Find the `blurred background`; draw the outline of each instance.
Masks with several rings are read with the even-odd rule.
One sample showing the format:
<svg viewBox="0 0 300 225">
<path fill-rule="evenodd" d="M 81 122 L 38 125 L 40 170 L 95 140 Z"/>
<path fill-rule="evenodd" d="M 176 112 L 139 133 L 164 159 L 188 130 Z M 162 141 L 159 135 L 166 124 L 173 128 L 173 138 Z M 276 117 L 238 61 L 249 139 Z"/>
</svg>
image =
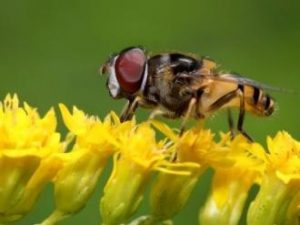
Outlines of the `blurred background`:
<svg viewBox="0 0 300 225">
<path fill-rule="evenodd" d="M 7 93 L 17 93 L 22 101 L 26 101 L 43 113 L 53 106 L 57 109 L 57 103 L 62 102 L 69 106 L 75 105 L 90 114 L 95 114 L 102 118 L 111 110 L 120 111 L 125 101 L 111 99 L 105 87 L 106 77 L 101 77 L 97 72 L 100 65 L 112 53 L 133 45 L 142 45 L 151 52 L 173 50 L 210 56 L 220 64 L 223 69 L 237 72 L 260 82 L 297 91 L 300 79 L 299 65 L 300 55 L 300 2 L 296 0 L 250 1 L 231 0 L 227 1 L 215 0 L 205 1 L 199 0 L 177 1 L 171 0 L 159 1 L 155 0 L 149 1 L 132 0 L 125 1 L 77 0 L 67 1 L 53 0 L 49 1 L 27 0 L 0 1 L 0 96 L 2 100 Z M 299 126 L 300 105 L 299 94 L 272 93 L 277 102 L 277 109 L 273 117 L 267 118 L 256 118 L 250 115 L 246 118 L 245 127 L 256 141 L 265 142 L 266 135 L 273 135 L 279 130 L 288 130 L 295 138 L 300 139 Z M 209 188 L 210 174 L 206 174 L 196 188 L 187 206 L 175 219 L 175 224 L 197 224 L 198 210 Z M 99 224 L 98 202 L 102 192 L 102 186 L 107 178 L 103 176 L 95 194 L 84 210 L 77 215 L 61 223 L 62 225 L 75 224 Z M 41 197 L 33 212 L 20 222 L 14 224 L 33 224 L 39 222 L 49 214 L 53 208 L 52 188 L 48 187 Z M 207 121 L 206 126 L 216 132 L 227 131 L 226 114 L 221 112 Z M 148 111 L 139 110 L 136 118 L 140 121 L 147 117 Z M 139 213 L 148 212 L 146 202 Z"/>
</svg>

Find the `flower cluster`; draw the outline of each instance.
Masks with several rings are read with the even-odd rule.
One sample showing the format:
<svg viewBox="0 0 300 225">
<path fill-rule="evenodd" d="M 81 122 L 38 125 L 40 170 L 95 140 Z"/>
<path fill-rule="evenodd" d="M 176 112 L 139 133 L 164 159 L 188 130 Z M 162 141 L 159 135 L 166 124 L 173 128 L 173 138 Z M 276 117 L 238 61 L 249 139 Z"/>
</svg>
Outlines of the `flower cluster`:
<svg viewBox="0 0 300 225">
<path fill-rule="evenodd" d="M 55 177 L 58 170 L 62 167 L 61 163 L 52 158 L 52 155 L 63 151 L 63 146 L 60 140 L 60 134 L 55 131 L 56 127 L 56 120 L 54 110 L 50 109 L 45 116 L 41 118 L 35 109 L 24 103 L 24 107 L 19 107 L 19 101 L 16 95 L 12 96 L 8 95 L 0 106 L 0 199 L 0 223 L 4 223 L 20 219 L 30 211 L 44 185 Z"/>
<path fill-rule="evenodd" d="M 276 136 L 267 138 L 267 149 L 257 143 L 251 143 L 240 134 L 233 138 L 228 134 L 221 134 L 218 141 L 213 133 L 200 123 L 185 132 L 181 135 L 162 122 L 151 120 L 138 124 L 133 120 L 121 123 L 117 115 L 111 112 L 103 121 L 96 117 L 87 115 L 76 107 L 71 111 L 63 104 L 59 105 L 64 124 L 69 131 L 64 140 L 56 129 L 57 120 L 54 110 L 50 109 L 42 118 L 37 111 L 26 103 L 20 106 L 17 95 L 8 95 L 0 105 L 0 223 L 4 224 L 19 220 L 29 213 L 46 184 L 51 183 L 54 188 L 55 209 L 40 225 L 52 225 L 80 211 L 92 195 L 103 171 L 111 158 L 113 163 L 112 172 L 103 190 L 103 194 L 99 202 L 99 211 L 103 225 L 132 224 L 130 225 L 172 224 L 172 218 L 184 208 L 198 180 L 209 167 L 214 171 L 211 188 L 205 203 L 199 210 L 199 224 L 205 225 L 216 224 L 232 225 L 239 224 L 242 213 L 247 209 L 247 225 L 289 225 L 298 224 L 300 213 L 300 143 L 294 139 L 286 132 L 278 132 Z M 134 215 L 144 197 L 146 186 L 150 186 L 149 202 L 150 206 L 149 214 L 133 219 Z M 254 185 L 260 188 L 250 206 L 246 204 L 249 191 Z M 162 133 L 163 138 L 157 140 L 156 133 Z"/>
</svg>

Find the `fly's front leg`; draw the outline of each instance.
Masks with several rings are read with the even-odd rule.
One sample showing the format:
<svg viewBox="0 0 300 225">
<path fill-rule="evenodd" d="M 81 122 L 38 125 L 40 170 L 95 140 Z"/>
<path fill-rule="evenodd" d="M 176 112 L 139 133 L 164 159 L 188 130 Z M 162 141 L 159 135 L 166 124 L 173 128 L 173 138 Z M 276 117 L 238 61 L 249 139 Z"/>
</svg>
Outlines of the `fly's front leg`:
<svg viewBox="0 0 300 225">
<path fill-rule="evenodd" d="M 125 106 L 120 116 L 120 121 L 122 122 L 132 119 L 133 116 L 138 106 L 140 101 L 141 101 L 141 98 L 137 96 L 138 97 L 136 97 L 132 100 L 128 100 L 128 102 Z"/>
<path fill-rule="evenodd" d="M 120 115 L 120 120 L 121 122 L 125 121 L 125 119 L 127 116 L 130 104 L 131 104 L 131 101 L 129 100 L 127 100 L 126 104 L 124 106 Z"/>
</svg>

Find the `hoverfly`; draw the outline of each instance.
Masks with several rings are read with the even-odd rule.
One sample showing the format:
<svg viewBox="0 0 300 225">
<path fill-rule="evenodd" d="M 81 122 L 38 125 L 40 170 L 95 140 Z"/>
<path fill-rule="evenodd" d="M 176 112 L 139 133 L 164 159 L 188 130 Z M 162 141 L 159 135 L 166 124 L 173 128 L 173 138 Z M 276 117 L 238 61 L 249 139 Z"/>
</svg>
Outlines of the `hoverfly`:
<svg viewBox="0 0 300 225">
<path fill-rule="evenodd" d="M 206 118 L 219 109 L 228 108 L 228 119 L 231 132 L 234 132 L 233 122 L 230 109 L 234 107 L 239 108 L 239 115 L 237 123 L 237 130 L 247 138 L 252 140 L 248 134 L 243 130 L 243 124 L 246 111 L 262 117 L 270 116 L 274 110 L 274 101 L 265 91 L 265 86 L 247 78 L 235 74 L 223 72 L 218 70 L 215 62 L 207 58 L 197 58 L 188 54 L 174 53 L 166 53 L 150 55 L 141 47 L 131 47 L 123 50 L 119 53 L 110 57 L 107 61 L 101 68 L 101 72 L 109 74 L 107 82 L 107 86 L 110 94 L 113 98 L 127 98 L 128 102 L 121 115 L 121 121 L 130 120 L 139 106 L 152 109 L 151 117 L 158 115 L 173 119 L 178 118 L 183 118 L 182 129 L 183 131 L 186 120 L 190 118 L 201 119 Z"/>
</svg>

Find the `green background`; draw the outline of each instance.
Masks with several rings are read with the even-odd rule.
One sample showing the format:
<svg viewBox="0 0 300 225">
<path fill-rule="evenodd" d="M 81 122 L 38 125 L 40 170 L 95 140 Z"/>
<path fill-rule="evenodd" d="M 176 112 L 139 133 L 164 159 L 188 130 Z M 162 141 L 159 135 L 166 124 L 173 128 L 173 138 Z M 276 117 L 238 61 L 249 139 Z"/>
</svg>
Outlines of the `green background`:
<svg viewBox="0 0 300 225">
<path fill-rule="evenodd" d="M 49 1 L 33 0 L 0 0 L 0 96 L 2 100 L 7 93 L 18 93 L 19 97 L 37 108 L 43 114 L 53 105 L 57 110 L 57 103 L 62 102 L 69 106 L 76 105 L 87 113 L 98 115 L 102 118 L 111 110 L 120 111 L 124 102 L 111 99 L 105 87 L 106 78 L 99 75 L 97 70 L 110 54 L 132 45 L 142 45 L 151 52 L 175 50 L 209 56 L 217 61 L 225 69 L 238 72 L 261 82 L 297 91 L 300 79 L 300 1 L 240 1 L 236 0 L 226 1 L 205 0 L 179 1 L 172 0 L 160 1 L 145 1 L 139 0 L 129 1 L 96 1 L 91 0 L 81 1 L 75 0 L 71 1 L 53 0 Z M 295 138 L 300 139 L 298 118 L 300 114 L 299 94 L 273 93 L 277 103 L 277 110 L 271 118 L 263 118 L 247 117 L 245 127 L 256 141 L 264 142 L 267 135 L 273 135 L 279 130 L 288 130 Z M 208 189 L 208 175 L 196 188 L 186 208 L 176 218 L 176 224 L 196 224 L 199 207 Z M 103 176 L 95 194 L 84 210 L 77 215 L 61 223 L 62 225 L 73 224 L 99 224 L 98 203 L 106 177 Z M 31 224 L 39 222 L 53 210 L 52 188 L 48 187 L 31 213 L 25 219 L 14 224 Z M 225 113 L 221 112 L 207 121 L 207 126 L 216 132 L 227 130 Z M 140 110 L 137 114 L 138 121 L 147 117 L 146 110 Z"/>
</svg>

